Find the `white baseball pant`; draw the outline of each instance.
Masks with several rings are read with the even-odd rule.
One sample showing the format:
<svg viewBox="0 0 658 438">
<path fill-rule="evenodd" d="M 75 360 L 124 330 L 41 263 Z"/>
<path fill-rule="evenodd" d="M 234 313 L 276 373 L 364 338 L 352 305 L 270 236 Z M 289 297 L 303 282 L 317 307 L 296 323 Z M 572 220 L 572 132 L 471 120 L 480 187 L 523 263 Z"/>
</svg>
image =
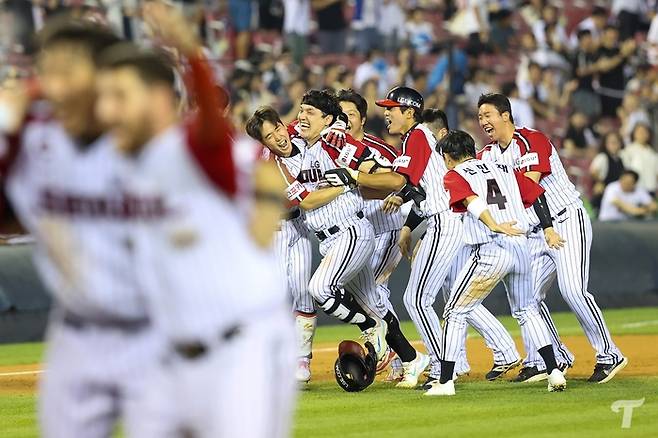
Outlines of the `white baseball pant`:
<svg viewBox="0 0 658 438">
<path fill-rule="evenodd" d="M 293 302 L 293 310 L 307 314 L 315 313 L 315 304 L 312 297 L 308 291 L 308 286 L 311 275 L 312 255 L 312 248 L 308 231 L 302 217 L 281 221 L 281 228 L 275 235 L 275 246 L 277 258 L 281 272 L 286 281 L 287 287 L 291 294 Z"/>
<path fill-rule="evenodd" d="M 500 281 L 504 281 L 507 288 L 512 315 L 519 323 L 523 337 L 529 337 L 532 343 L 539 348 L 550 344 L 550 336 L 547 327 L 541 318 L 536 304 L 533 299 L 532 278 L 530 267 L 527 241 L 525 237 L 510 238 L 499 236 L 492 242 L 472 246 L 471 255 L 459 274 L 452 288 L 449 300 L 445 307 L 444 318 L 443 360 L 455 362 L 459 357 L 464 342 L 467 325 L 467 317 L 489 294 Z"/>
<path fill-rule="evenodd" d="M 543 232 L 534 233 L 529 240 L 534 280 L 534 295 L 540 307 L 541 316 L 549 328 L 557 361 L 571 365 L 575 358 L 561 340 L 544 300 L 556 276 L 561 294 L 564 299 L 576 316 L 590 343 L 596 352 L 596 359 L 598 363 L 608 364 L 621 362 L 623 355 L 614 342 L 604 320 L 602 313 L 593 296 L 587 289 L 589 277 L 590 251 L 592 240 L 591 222 L 584 207 L 568 207 L 554 219 L 554 228 L 566 241 L 565 246 L 558 250 L 549 249 L 545 241 Z M 525 346 L 528 353 L 523 366 L 535 366 L 541 369 L 546 369 L 542 359 L 532 346 Z"/>
</svg>

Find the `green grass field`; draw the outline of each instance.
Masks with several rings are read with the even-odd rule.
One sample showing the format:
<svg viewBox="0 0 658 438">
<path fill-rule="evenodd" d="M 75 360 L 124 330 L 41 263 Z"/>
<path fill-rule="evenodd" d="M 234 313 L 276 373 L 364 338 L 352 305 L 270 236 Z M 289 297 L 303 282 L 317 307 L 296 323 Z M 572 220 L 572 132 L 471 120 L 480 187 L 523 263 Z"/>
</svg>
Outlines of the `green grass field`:
<svg viewBox="0 0 658 438">
<path fill-rule="evenodd" d="M 397 390 L 384 383 L 376 383 L 362 393 L 346 394 L 332 381 L 315 381 L 300 393 L 294 427 L 295 437 L 388 437 L 483 436 L 536 436 L 613 436 L 658 437 L 658 376 L 654 371 L 653 375 L 620 375 L 606 385 L 589 385 L 581 375 L 568 379 L 568 390 L 563 393 L 548 393 L 544 384 L 517 385 L 505 381 L 487 382 L 472 378 L 457 384 L 457 396 L 447 398 L 426 398 L 419 390 Z M 31 393 L 6 395 L 0 391 L 0 437 L 37 437 L 35 418 L 35 396 Z M 611 331 L 616 338 L 635 335 L 658 335 L 658 308 L 642 308 L 606 311 L 605 316 Z M 41 357 L 43 344 L 0 345 L 0 367 L 38 363 Z M 340 340 L 355 337 L 354 329 L 344 326 L 320 327 L 316 339 L 317 344 L 334 345 Z M 622 412 L 614 413 L 610 406 L 617 400 L 633 400 L 644 399 L 644 404 L 634 410 L 630 429 L 622 429 Z M 583 333 L 572 314 L 555 314 L 555 320 L 563 336 L 577 336 Z M 518 327 L 510 317 L 501 319 L 515 337 L 519 335 Z M 648 357 L 654 357 L 658 344 L 654 341 L 644 347 Z M 416 339 L 415 332 L 410 324 L 404 324 L 404 331 Z M 643 357 L 633 357 L 627 370 L 643 361 Z M 590 353 L 575 351 L 578 356 Z M 4 382 L 0 376 L 0 388 Z"/>
</svg>

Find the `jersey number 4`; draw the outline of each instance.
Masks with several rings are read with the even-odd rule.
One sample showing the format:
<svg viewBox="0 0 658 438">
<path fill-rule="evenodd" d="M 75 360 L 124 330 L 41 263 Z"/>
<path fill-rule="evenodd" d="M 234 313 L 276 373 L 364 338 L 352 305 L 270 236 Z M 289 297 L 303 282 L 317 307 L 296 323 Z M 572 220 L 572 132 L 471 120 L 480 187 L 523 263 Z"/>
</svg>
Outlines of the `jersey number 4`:
<svg viewBox="0 0 658 438">
<path fill-rule="evenodd" d="M 495 179 L 487 179 L 487 202 L 490 206 L 496 204 L 499 210 L 504 210 L 506 207 L 507 198 L 503 195 L 500 189 L 498 184 Z"/>
</svg>

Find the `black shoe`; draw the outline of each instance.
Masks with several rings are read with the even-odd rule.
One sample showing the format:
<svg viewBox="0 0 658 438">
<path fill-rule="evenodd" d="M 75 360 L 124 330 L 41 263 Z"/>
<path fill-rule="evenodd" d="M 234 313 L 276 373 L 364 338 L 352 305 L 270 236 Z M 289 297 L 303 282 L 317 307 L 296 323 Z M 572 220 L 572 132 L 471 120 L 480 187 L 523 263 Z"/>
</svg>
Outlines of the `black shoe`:
<svg viewBox="0 0 658 438">
<path fill-rule="evenodd" d="M 440 378 L 436 378 L 429 376 L 424 384 L 416 388 L 417 390 L 421 390 L 425 391 L 429 390 L 432 386 L 433 385 L 438 383 Z"/>
<path fill-rule="evenodd" d="M 613 378 L 618 372 L 625 368 L 628 363 L 628 360 L 625 356 L 622 360 L 614 364 L 603 364 L 597 363 L 595 366 L 594 371 L 592 375 L 587 381 L 590 382 L 602 384 L 607 382 Z"/>
<path fill-rule="evenodd" d="M 516 361 L 508 364 L 504 364 L 498 365 L 494 364 L 492 368 L 485 376 L 486 380 L 492 381 L 498 379 L 510 370 L 516 367 L 521 363 L 521 359 Z"/>
<path fill-rule="evenodd" d="M 542 381 L 543 380 L 547 380 L 548 376 L 545 370 L 540 370 L 536 367 L 523 367 L 520 371 L 517 377 L 512 380 L 512 382 L 525 382 L 529 383 Z"/>
</svg>

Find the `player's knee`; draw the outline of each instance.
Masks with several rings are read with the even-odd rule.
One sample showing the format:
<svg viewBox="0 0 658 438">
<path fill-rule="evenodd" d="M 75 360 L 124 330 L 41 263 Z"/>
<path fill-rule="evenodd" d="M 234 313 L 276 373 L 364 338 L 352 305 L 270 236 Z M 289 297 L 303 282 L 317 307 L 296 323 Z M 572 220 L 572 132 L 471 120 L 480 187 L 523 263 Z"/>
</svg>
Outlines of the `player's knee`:
<svg viewBox="0 0 658 438">
<path fill-rule="evenodd" d="M 419 307 L 420 303 L 417 299 L 417 294 L 415 290 L 411 288 L 407 288 L 403 295 L 403 303 L 407 311 L 411 314 L 412 312 L 417 313 L 420 311 Z"/>
<path fill-rule="evenodd" d="M 309 282 L 308 291 L 315 301 L 322 303 L 332 296 L 331 286 L 320 281 L 314 278 Z"/>
</svg>

